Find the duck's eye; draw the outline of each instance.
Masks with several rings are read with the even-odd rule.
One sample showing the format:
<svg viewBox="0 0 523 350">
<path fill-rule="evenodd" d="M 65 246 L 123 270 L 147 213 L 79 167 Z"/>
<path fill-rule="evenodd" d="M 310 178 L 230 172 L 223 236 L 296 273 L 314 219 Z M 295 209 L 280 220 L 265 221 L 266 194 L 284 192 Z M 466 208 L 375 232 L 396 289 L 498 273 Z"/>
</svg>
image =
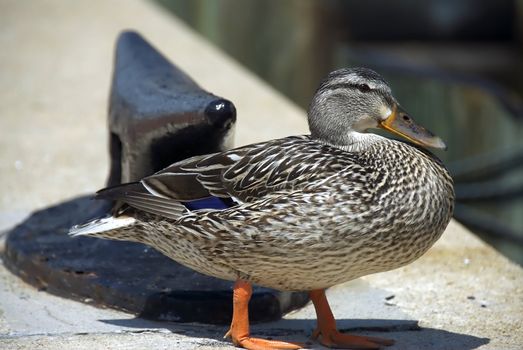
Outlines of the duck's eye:
<svg viewBox="0 0 523 350">
<path fill-rule="evenodd" d="M 366 84 L 359 84 L 356 86 L 358 90 L 365 93 L 371 91 L 371 88 Z"/>
</svg>

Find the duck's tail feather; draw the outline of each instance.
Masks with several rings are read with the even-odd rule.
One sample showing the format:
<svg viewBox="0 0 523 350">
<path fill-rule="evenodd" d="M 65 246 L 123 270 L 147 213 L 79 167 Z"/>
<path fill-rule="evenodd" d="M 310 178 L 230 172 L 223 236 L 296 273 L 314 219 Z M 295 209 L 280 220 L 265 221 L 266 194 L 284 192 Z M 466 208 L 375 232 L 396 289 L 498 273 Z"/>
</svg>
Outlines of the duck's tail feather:
<svg viewBox="0 0 523 350">
<path fill-rule="evenodd" d="M 103 234 L 111 231 L 115 231 L 127 227 L 134 225 L 136 219 L 130 216 L 123 216 L 118 217 L 110 216 L 93 220 L 89 222 L 71 227 L 69 231 L 69 235 L 73 237 L 82 236 L 106 236 Z"/>
<path fill-rule="evenodd" d="M 176 220 L 188 212 L 188 209 L 182 204 L 176 200 L 171 198 L 167 198 L 150 192 L 142 183 L 138 182 L 128 183 L 115 186 L 98 191 L 95 198 L 111 200 L 126 204 L 136 209 L 152 214 L 171 219 Z"/>
</svg>

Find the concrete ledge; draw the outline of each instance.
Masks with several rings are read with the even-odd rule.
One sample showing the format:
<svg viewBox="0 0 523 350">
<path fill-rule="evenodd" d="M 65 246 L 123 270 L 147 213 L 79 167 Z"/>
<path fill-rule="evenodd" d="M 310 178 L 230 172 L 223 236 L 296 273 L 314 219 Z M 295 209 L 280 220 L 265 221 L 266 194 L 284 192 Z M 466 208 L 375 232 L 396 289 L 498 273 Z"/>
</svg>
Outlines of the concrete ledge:
<svg viewBox="0 0 523 350">
<path fill-rule="evenodd" d="M 169 57 L 209 90 L 234 101 L 238 110 L 236 145 L 293 134 L 305 133 L 307 129 L 302 112 L 263 83 L 148 1 L 112 1 L 68 2 L 47 0 L 36 2 L 3 1 L 0 5 L 1 26 L 0 85 L 0 179 L 3 189 L 0 199 L 0 228 L 9 228 L 32 211 L 99 188 L 103 185 L 109 163 L 106 150 L 106 104 L 109 88 L 113 41 L 121 30 L 131 28 L 139 30 Z M 397 339 L 396 349 L 521 349 L 523 344 L 523 271 L 480 241 L 454 221 L 437 245 L 422 259 L 402 269 L 367 277 L 329 290 L 332 306 L 342 329 L 377 334 Z M 221 339 L 225 327 L 148 322 L 117 311 L 99 309 L 39 292 L 0 268 L 0 348 L 7 349 L 175 348 L 180 349 L 233 348 Z M 278 322 L 253 326 L 253 333 L 278 338 L 305 340 L 314 326 L 313 309 L 309 306 Z"/>
</svg>

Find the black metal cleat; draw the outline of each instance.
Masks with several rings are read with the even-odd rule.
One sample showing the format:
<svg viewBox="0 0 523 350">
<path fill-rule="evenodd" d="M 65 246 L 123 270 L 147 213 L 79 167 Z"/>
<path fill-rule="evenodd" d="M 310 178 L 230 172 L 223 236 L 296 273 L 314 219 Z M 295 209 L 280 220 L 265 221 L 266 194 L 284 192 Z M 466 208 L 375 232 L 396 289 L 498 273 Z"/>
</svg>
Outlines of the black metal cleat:
<svg viewBox="0 0 523 350">
<path fill-rule="evenodd" d="M 193 156 L 224 150 L 231 147 L 236 116 L 236 110 L 232 102 L 207 92 L 201 88 L 186 74 L 167 60 L 138 34 L 134 32 L 125 32 L 120 35 L 117 44 L 112 85 L 110 99 L 109 120 L 111 168 L 108 185 L 139 180 L 177 161 Z"/>
</svg>

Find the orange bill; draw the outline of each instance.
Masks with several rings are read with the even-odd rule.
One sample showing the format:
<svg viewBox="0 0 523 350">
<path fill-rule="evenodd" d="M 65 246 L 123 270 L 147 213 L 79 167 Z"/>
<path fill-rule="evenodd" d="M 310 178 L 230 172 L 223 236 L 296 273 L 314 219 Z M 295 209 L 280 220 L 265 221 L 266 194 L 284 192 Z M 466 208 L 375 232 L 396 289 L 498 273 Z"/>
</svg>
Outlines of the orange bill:
<svg viewBox="0 0 523 350">
<path fill-rule="evenodd" d="M 394 134 L 402 137 L 409 141 L 421 146 L 447 150 L 446 149 L 447 147 L 441 139 L 425 128 L 417 123 L 400 107 L 396 106 L 390 115 L 384 120 L 380 122 L 378 126 L 393 133 Z"/>
</svg>

